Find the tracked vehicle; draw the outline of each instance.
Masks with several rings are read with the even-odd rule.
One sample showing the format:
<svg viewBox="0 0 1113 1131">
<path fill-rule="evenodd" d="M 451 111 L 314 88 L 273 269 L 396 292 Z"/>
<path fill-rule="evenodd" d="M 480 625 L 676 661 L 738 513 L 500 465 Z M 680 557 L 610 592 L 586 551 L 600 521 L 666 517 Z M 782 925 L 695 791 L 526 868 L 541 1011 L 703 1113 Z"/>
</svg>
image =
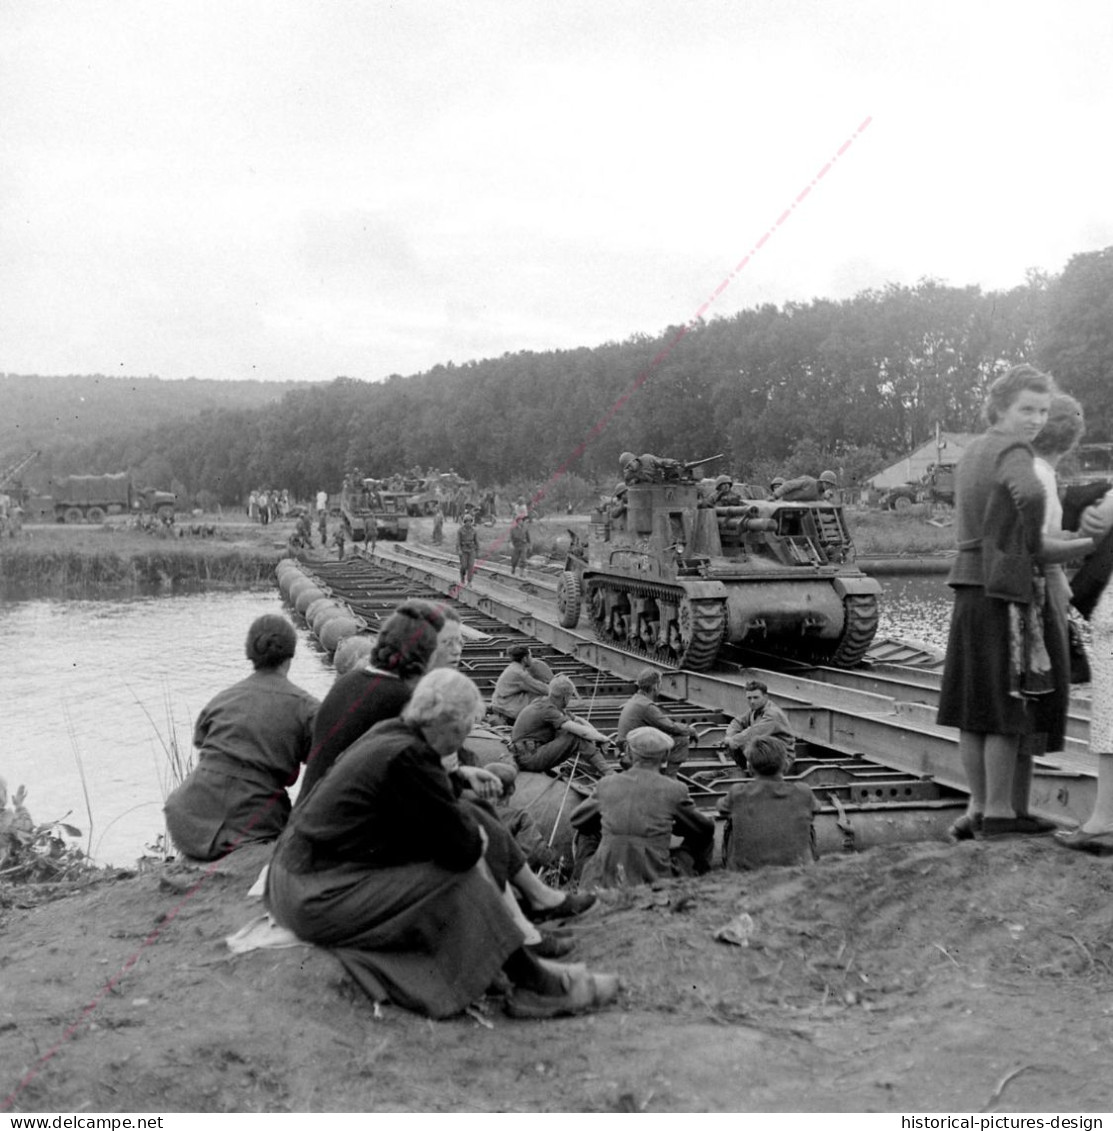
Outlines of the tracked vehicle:
<svg viewBox="0 0 1113 1131">
<path fill-rule="evenodd" d="M 408 533 L 408 515 L 404 493 L 387 492 L 380 489 L 380 481 L 368 477 L 353 483 L 345 481 L 340 498 L 340 507 L 342 522 L 349 538 L 354 541 L 363 541 L 371 518 L 375 519 L 378 538 L 385 540 L 406 541 Z"/>
<path fill-rule="evenodd" d="M 879 583 L 853 565 L 854 549 L 841 505 L 827 502 L 794 503 L 771 500 L 748 500 L 739 505 L 713 506 L 701 499 L 697 484 L 682 472 L 672 481 L 629 484 L 624 503 L 594 512 L 588 541 L 573 543 L 558 583 L 557 600 L 561 625 L 575 628 L 584 608 L 599 640 L 668 665 L 699 671 L 709 669 L 723 643 L 849 668 L 861 660 L 877 631 Z"/>
</svg>

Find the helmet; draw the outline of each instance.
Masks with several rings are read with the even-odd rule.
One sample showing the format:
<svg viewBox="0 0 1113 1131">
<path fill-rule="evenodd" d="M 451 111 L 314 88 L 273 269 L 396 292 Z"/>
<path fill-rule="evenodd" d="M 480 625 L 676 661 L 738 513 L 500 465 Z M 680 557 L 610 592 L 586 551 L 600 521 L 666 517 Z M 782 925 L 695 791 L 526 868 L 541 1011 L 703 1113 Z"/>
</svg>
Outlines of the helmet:
<svg viewBox="0 0 1113 1131">
<path fill-rule="evenodd" d="M 729 486 L 733 484 L 733 480 L 731 476 L 725 474 L 718 476 L 715 480 L 715 487 L 725 486 Z"/>
<path fill-rule="evenodd" d="M 463 519 L 464 523 L 474 523 L 474 515 L 470 510 L 464 514 Z"/>
<path fill-rule="evenodd" d="M 625 451 L 620 455 L 619 460 L 621 466 L 624 466 L 637 458 L 633 452 Z"/>
<path fill-rule="evenodd" d="M 771 481 L 770 485 L 774 487 L 780 485 L 784 484 L 785 480 L 783 476 L 775 476 Z"/>
<path fill-rule="evenodd" d="M 818 477 L 820 481 L 832 484 L 837 484 L 837 476 L 832 470 L 825 470 Z"/>
<path fill-rule="evenodd" d="M 628 487 L 626 483 L 621 482 L 616 485 L 614 494 L 617 495 L 626 493 L 628 491 Z"/>
</svg>

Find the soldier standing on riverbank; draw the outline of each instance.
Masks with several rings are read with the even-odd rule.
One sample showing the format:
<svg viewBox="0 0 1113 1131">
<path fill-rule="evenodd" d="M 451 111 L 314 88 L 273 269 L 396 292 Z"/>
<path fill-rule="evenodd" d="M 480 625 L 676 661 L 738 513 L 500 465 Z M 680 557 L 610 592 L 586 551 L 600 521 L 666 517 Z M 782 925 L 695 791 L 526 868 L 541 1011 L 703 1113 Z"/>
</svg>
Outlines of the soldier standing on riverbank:
<svg viewBox="0 0 1113 1131">
<path fill-rule="evenodd" d="M 459 557 L 460 580 L 462 585 L 467 585 L 474 571 L 479 551 L 478 535 L 474 523 L 474 515 L 468 511 L 464 516 L 457 535 L 457 546 Z"/>
</svg>

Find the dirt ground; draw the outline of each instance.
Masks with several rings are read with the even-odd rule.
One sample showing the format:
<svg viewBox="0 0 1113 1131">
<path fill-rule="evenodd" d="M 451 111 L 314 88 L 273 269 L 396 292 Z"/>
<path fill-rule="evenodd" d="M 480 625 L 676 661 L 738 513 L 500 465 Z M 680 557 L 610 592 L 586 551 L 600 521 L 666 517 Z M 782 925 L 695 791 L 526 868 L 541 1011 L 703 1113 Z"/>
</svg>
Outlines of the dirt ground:
<svg viewBox="0 0 1113 1131">
<path fill-rule="evenodd" d="M 1113 1110 L 1108 1068 L 1113 1052 L 1113 862 L 1071 853 L 1045 839 L 960 845 L 914 844 L 825 859 L 812 868 L 770 869 L 609 893 L 575 927 L 578 960 L 621 975 L 625 987 L 618 1004 L 596 1015 L 539 1022 L 511 1021 L 492 998 L 474 1015 L 435 1023 L 389 1005 L 376 1012 L 327 952 L 303 946 L 233 956 L 222 940 L 261 912 L 245 895 L 267 850 L 242 850 L 210 872 L 174 863 L 104 881 L 49 902 L 31 888 L 0 887 L 0 1110 L 35 1112 L 381 1111 L 662 1112 L 682 1111 L 1089 1112 Z M 745 910 L 756 925 L 747 948 L 713 940 L 713 931 Z"/>
</svg>

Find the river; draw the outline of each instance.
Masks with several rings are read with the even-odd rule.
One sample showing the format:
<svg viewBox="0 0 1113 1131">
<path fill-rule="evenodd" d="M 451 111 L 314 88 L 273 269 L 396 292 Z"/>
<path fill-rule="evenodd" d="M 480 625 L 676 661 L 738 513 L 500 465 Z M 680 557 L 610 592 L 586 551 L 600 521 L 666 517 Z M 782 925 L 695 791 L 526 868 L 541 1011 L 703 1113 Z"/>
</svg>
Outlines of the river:
<svg viewBox="0 0 1113 1131">
<path fill-rule="evenodd" d="M 26 805 L 37 823 L 63 818 L 83 831 L 82 844 L 98 862 L 131 867 L 163 831 L 161 807 L 170 777 L 166 746 L 174 735 L 183 754 L 189 753 L 193 718 L 213 695 L 251 672 L 242 650 L 247 627 L 256 616 L 283 609 L 277 590 L 100 600 L 29 600 L 0 602 L 0 672 L 4 673 L 6 735 L 0 752 L 0 771 L 12 792 L 22 783 L 28 790 Z M 885 578 L 881 632 L 944 647 L 951 599 L 941 576 Z M 299 645 L 289 676 L 294 682 L 322 698 L 332 681 L 332 668 L 299 628 Z"/>
</svg>

